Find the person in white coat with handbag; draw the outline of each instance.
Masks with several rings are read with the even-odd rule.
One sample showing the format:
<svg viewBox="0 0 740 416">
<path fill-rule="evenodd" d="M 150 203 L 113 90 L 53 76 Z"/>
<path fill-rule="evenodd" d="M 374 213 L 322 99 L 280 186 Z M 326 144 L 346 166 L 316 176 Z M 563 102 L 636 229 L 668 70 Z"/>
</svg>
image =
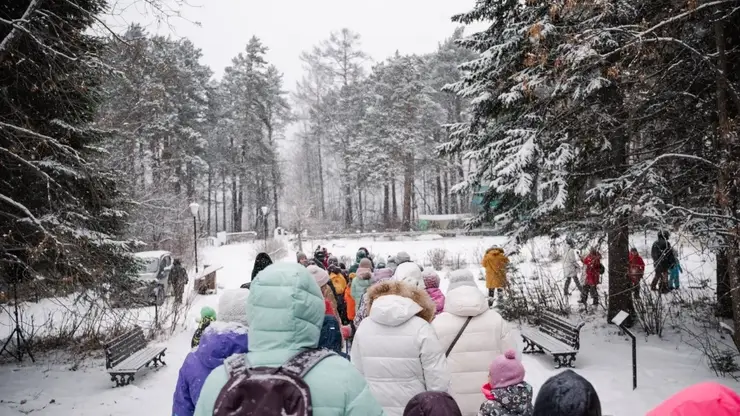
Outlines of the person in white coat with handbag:
<svg viewBox="0 0 740 416">
<path fill-rule="evenodd" d="M 356 333 L 351 351 L 351 361 L 368 382 L 372 394 L 381 405 L 388 416 L 402 416 L 406 405 L 417 394 L 427 391 L 448 392 L 450 381 L 444 351 L 430 323 L 435 315 L 435 305 L 424 289 L 399 281 L 392 280 L 379 283 L 369 288 L 367 293 L 369 315 L 362 322 Z"/>
<path fill-rule="evenodd" d="M 435 318 L 432 325 L 439 338 L 441 346 L 447 355 L 447 363 L 451 376 L 451 394 L 460 408 L 463 416 L 477 416 L 482 400 L 480 385 L 486 382 L 488 375 L 488 368 L 480 363 L 489 363 L 508 350 L 516 348 L 516 343 L 510 332 L 509 325 L 495 310 L 489 309 L 488 300 L 475 283 L 473 274 L 468 270 L 458 270 L 451 273 L 448 278 L 450 282 L 447 290 L 444 311 Z"/>
</svg>

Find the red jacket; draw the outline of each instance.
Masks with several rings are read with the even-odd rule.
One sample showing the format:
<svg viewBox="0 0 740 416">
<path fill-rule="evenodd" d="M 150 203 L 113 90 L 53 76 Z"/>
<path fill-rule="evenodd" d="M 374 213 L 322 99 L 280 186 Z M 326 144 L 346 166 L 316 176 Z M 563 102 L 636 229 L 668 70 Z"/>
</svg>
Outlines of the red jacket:
<svg viewBox="0 0 740 416">
<path fill-rule="evenodd" d="M 629 275 L 633 283 L 637 283 L 643 276 L 645 268 L 645 264 L 644 261 L 639 254 L 633 254 L 633 252 L 629 252 Z"/>
<path fill-rule="evenodd" d="M 586 268 L 586 284 L 588 285 L 595 286 L 599 284 L 600 276 L 600 265 L 601 255 L 598 253 L 592 254 L 585 257 L 582 261 Z"/>
</svg>

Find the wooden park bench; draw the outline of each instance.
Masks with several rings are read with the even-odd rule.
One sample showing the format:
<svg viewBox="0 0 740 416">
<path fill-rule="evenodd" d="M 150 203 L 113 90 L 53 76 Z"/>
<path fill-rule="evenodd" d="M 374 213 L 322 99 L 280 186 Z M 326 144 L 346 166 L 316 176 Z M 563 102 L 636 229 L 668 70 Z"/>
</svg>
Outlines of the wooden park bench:
<svg viewBox="0 0 740 416">
<path fill-rule="evenodd" d="M 134 381 L 135 374 L 144 367 L 166 365 L 163 359 L 165 353 L 166 347 L 148 347 L 144 335 L 143 330 L 136 325 L 132 330 L 112 340 L 105 345 L 106 367 L 111 377 L 111 381 L 116 382 L 116 387 L 127 385 Z"/>
<path fill-rule="evenodd" d="M 553 356 L 556 368 L 567 367 L 574 367 L 573 363 L 580 348 L 580 331 L 585 324 L 582 322 L 575 325 L 550 312 L 546 311 L 541 314 L 537 330 L 522 330 L 521 335 L 525 344 L 523 351 L 526 354 L 547 352 Z"/>
</svg>

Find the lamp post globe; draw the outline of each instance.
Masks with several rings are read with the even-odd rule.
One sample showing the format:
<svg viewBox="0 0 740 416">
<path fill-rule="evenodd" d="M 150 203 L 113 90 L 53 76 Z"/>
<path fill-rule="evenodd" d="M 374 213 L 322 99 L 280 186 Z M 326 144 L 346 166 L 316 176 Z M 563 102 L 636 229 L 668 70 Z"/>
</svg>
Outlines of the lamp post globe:
<svg viewBox="0 0 740 416">
<path fill-rule="evenodd" d="M 190 211 L 192 215 L 192 216 L 196 217 L 198 214 L 199 208 L 199 204 L 198 204 L 194 202 L 189 205 L 189 207 Z"/>
</svg>

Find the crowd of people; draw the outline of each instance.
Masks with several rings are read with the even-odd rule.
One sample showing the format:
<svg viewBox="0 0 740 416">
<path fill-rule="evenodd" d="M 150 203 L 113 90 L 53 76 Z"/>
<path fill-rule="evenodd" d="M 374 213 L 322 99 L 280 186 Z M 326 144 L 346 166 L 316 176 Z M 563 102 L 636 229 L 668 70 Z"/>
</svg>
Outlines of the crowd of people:
<svg viewBox="0 0 740 416">
<path fill-rule="evenodd" d="M 324 249 L 317 249 L 312 258 L 298 252 L 297 263 L 272 261 L 264 252 L 258 255 L 251 281 L 239 289 L 223 291 L 216 311 L 204 307 L 196 345 L 181 367 L 173 402 L 173 416 L 299 415 L 486 416 L 602 416 L 598 393 L 590 382 L 570 369 L 559 373 L 542 385 L 535 398 L 508 323 L 491 306 L 491 299 L 505 287 L 508 259 L 500 248 L 494 247 L 485 254 L 482 264 L 486 269 L 487 294 L 480 290 L 471 271 L 463 269 L 449 273 L 446 293 L 441 292 L 438 271 L 421 267 L 404 251 L 387 259 L 374 259 L 366 248 L 361 248 L 349 269 Z M 704 383 L 679 393 L 650 412 L 648 416 L 740 415 L 740 397 L 720 384 Z M 592 252 L 581 262 L 599 275 L 600 258 Z M 593 275 L 583 286 L 597 284 Z"/>
</svg>

